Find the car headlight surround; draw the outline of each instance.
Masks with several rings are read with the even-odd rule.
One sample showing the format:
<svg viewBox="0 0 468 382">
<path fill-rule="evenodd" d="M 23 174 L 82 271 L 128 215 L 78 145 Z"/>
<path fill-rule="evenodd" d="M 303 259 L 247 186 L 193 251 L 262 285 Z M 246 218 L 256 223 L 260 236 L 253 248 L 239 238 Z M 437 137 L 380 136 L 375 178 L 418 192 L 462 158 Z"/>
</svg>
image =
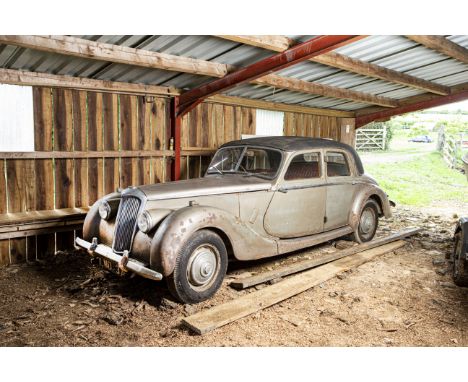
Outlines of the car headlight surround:
<svg viewBox="0 0 468 382">
<path fill-rule="evenodd" d="M 101 219 L 105 220 L 109 220 L 114 217 L 117 213 L 120 201 L 120 199 L 111 199 L 107 200 L 104 200 L 100 203 L 98 211 L 101 218 Z"/>
<path fill-rule="evenodd" d="M 143 232 L 143 233 L 147 233 L 153 228 L 153 224 L 151 215 L 148 211 L 144 211 L 139 215 L 137 219 L 137 223 L 139 230 Z"/>
<path fill-rule="evenodd" d="M 106 201 L 102 201 L 99 206 L 99 214 L 102 220 L 108 220 L 110 216 L 111 212 L 111 208 L 108 202 Z"/>
</svg>

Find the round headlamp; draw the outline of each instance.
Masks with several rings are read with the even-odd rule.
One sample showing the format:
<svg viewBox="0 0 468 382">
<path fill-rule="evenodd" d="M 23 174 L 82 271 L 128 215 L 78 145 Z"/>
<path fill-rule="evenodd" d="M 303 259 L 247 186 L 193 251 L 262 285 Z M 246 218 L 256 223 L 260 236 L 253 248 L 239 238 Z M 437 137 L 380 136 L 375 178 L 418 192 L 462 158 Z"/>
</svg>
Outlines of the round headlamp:
<svg viewBox="0 0 468 382">
<path fill-rule="evenodd" d="M 107 220 L 110 218 L 111 214 L 111 207 L 107 201 L 102 201 L 100 205 L 99 206 L 99 214 L 102 220 Z"/>
<path fill-rule="evenodd" d="M 148 233 L 151 229 L 153 225 L 152 224 L 152 220 L 151 215 L 147 212 L 149 211 L 144 211 L 138 216 L 137 223 L 139 230 L 143 232 L 144 233 Z"/>
</svg>

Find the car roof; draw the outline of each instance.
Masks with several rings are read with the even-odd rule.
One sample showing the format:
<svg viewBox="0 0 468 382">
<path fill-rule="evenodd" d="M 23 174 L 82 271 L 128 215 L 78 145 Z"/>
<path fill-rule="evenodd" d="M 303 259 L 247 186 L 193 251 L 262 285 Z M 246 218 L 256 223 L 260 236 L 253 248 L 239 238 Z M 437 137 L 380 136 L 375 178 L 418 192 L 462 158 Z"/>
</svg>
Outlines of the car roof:
<svg viewBox="0 0 468 382">
<path fill-rule="evenodd" d="M 356 151 L 349 145 L 329 139 L 291 136 L 269 136 L 267 137 L 256 137 L 233 141 L 223 144 L 221 148 L 236 146 L 261 146 L 290 152 L 311 149 L 325 148 L 330 149 L 342 149 L 348 151 L 353 157 L 360 175 L 364 173 L 363 165 Z"/>
</svg>

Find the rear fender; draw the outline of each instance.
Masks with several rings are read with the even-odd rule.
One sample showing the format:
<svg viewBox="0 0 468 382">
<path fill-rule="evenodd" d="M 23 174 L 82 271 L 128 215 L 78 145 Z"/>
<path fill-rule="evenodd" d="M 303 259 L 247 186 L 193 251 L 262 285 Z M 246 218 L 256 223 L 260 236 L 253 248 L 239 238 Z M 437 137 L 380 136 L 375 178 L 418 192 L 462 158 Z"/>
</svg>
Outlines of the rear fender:
<svg viewBox="0 0 468 382">
<path fill-rule="evenodd" d="M 169 215 L 159 226 L 151 242 L 150 261 L 151 269 L 157 270 L 165 276 L 169 276 L 173 272 L 178 254 L 184 245 L 195 232 L 202 229 L 213 229 L 222 231 L 230 242 L 235 257 L 240 260 L 249 260 L 278 254 L 277 244 L 274 239 L 261 236 L 246 225 L 237 217 L 223 210 L 214 207 L 204 206 L 189 206 L 178 210 Z"/>
<path fill-rule="evenodd" d="M 462 250 L 462 254 L 465 254 L 465 258 L 468 262 L 468 217 L 461 217 L 457 223 L 457 225 L 455 231 L 455 235 L 460 232 L 461 234 L 461 238 L 463 241 Z"/>
<path fill-rule="evenodd" d="M 378 187 L 372 184 L 361 184 L 359 188 L 356 193 L 356 197 L 353 203 L 350 213 L 349 221 L 352 228 L 356 230 L 359 224 L 361 212 L 364 206 L 368 199 L 373 198 L 378 198 L 379 203 L 382 211 L 380 211 L 386 218 L 390 218 L 392 215 L 388 198 L 384 191 Z"/>
</svg>

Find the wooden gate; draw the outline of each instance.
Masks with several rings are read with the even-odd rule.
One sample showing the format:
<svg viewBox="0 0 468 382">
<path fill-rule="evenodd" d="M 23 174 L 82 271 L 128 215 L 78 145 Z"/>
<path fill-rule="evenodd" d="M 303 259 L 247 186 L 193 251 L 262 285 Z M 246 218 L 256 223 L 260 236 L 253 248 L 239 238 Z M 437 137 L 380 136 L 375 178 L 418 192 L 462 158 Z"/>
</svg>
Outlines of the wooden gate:
<svg viewBox="0 0 468 382">
<path fill-rule="evenodd" d="M 386 145 L 387 133 L 387 129 L 385 126 L 381 129 L 371 128 L 366 129 L 362 128 L 356 130 L 356 150 L 367 151 L 374 151 L 385 150 Z"/>
</svg>

